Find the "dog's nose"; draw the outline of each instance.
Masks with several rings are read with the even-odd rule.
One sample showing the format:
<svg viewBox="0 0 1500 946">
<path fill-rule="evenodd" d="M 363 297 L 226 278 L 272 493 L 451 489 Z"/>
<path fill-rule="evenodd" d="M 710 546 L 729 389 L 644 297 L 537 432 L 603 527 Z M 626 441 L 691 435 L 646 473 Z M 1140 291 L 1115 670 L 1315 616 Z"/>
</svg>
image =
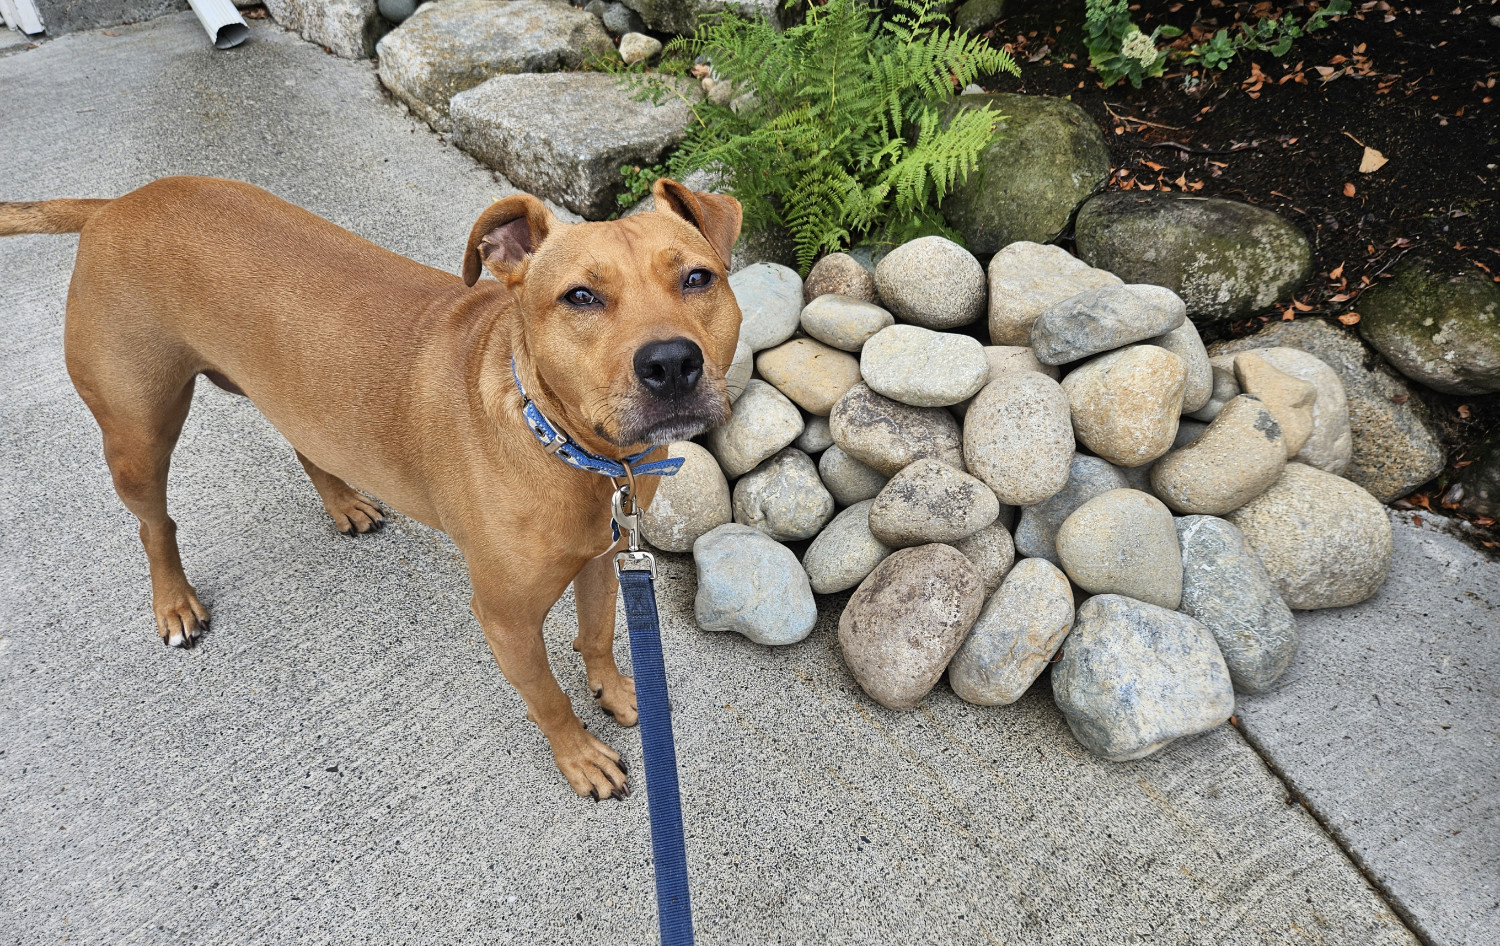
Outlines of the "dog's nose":
<svg viewBox="0 0 1500 946">
<path fill-rule="evenodd" d="M 667 340 L 650 342 L 638 349 L 634 357 L 634 369 L 642 384 L 655 395 L 667 399 L 679 399 L 694 389 L 702 376 L 703 356 L 699 345 L 685 338 L 679 337 Z"/>
</svg>

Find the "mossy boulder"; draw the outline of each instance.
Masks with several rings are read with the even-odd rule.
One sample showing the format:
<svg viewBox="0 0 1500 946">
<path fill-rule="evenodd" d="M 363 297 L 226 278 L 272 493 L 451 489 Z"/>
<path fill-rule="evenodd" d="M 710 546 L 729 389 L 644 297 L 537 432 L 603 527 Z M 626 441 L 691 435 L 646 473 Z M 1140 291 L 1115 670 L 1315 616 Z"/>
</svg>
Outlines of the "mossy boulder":
<svg viewBox="0 0 1500 946">
<path fill-rule="evenodd" d="M 781 4 L 775 0 L 623 0 L 625 6 L 637 12 L 648 27 L 658 32 L 691 35 L 698 25 L 700 15 L 721 14 L 727 12 L 746 18 L 757 18 L 766 20 L 779 29 L 780 23 L 778 12 Z"/>
<path fill-rule="evenodd" d="M 1311 273 L 1311 248 L 1299 228 L 1273 212 L 1236 201 L 1200 198 L 1174 193 L 1111 192 L 1091 199 L 1078 213 L 1076 236 L 1079 255 L 1090 265 L 1113 272 L 1128 283 L 1149 283 L 1170 288 L 1186 301 L 1190 317 L 1201 320 L 1227 320 L 1247 317 L 1291 296 Z"/>
<path fill-rule="evenodd" d="M 1449 394 L 1473 394 L 1500 391 L 1500 285 L 1476 273 L 1447 277 L 1425 262 L 1411 262 L 1398 269 L 1394 279 L 1374 285 L 1359 299 L 1361 337 L 1383 354 L 1402 375 Z"/>
<path fill-rule="evenodd" d="M 1463 508 L 1478 515 L 1500 517 L 1500 431 L 1495 431 L 1474 445 L 1470 452 L 1471 463 L 1463 470 L 1460 481 L 1464 491 L 1460 503 Z"/>
<path fill-rule="evenodd" d="M 990 145 L 980 154 L 979 165 L 940 205 L 948 222 L 962 235 L 969 251 L 988 255 L 1015 241 L 1050 242 L 1066 229 L 1077 206 L 1102 185 L 1110 170 L 1109 154 L 1102 134 L 1088 114 L 1072 102 L 1054 97 L 999 93 L 961 95 L 946 109 L 945 123 L 962 109 L 989 108 L 1004 116 Z"/>
<path fill-rule="evenodd" d="M 1005 0 L 968 0 L 952 14 L 952 22 L 955 27 L 974 33 L 983 33 L 996 23 L 1004 14 Z"/>
</svg>

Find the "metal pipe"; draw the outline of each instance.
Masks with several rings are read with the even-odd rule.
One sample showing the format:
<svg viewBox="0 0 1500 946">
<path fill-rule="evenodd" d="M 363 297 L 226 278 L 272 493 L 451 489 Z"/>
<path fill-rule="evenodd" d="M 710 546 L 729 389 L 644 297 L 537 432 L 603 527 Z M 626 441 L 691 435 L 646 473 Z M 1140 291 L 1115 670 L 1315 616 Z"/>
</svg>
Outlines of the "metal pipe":
<svg viewBox="0 0 1500 946">
<path fill-rule="evenodd" d="M 190 5 L 208 34 L 214 46 L 219 49 L 227 49 L 239 45 L 249 38 L 250 34 L 248 26 L 240 15 L 232 0 L 189 0 Z"/>
</svg>

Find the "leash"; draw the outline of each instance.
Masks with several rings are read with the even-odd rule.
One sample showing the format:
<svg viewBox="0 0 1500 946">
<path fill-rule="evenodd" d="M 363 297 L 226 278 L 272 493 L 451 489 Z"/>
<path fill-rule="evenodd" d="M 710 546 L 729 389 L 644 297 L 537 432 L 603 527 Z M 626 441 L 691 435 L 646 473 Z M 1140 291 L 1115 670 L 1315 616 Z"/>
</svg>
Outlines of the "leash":
<svg viewBox="0 0 1500 946">
<path fill-rule="evenodd" d="M 624 535 L 628 547 L 615 555 L 614 568 L 623 595 L 636 691 L 645 771 L 661 946 L 692 946 L 694 941 L 689 898 L 689 885 L 676 758 L 654 583 L 657 573 L 654 555 L 639 548 L 639 512 L 634 502 L 636 475 L 674 476 L 685 461 L 679 457 L 635 465 L 655 447 L 618 461 L 595 454 L 575 443 L 540 411 L 524 390 L 512 359 L 513 378 L 523 400 L 523 414 L 530 429 L 546 451 L 578 469 L 610 477 L 616 486 L 611 503 L 611 530 L 616 543 Z"/>
</svg>

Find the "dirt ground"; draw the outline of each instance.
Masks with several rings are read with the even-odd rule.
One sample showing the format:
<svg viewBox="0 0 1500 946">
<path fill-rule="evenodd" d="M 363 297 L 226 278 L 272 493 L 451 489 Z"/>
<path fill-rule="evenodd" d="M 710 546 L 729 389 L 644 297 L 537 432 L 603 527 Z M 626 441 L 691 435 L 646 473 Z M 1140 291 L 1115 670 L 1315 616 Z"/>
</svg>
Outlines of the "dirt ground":
<svg viewBox="0 0 1500 946">
<path fill-rule="evenodd" d="M 1274 210 L 1301 226 L 1313 245 L 1314 275 L 1287 309 L 1228 326 L 1218 334 L 1244 334 L 1275 318 L 1332 318 L 1352 326 L 1357 320 L 1359 295 L 1409 254 L 1419 253 L 1447 271 L 1479 270 L 1500 282 L 1496 213 L 1500 176 L 1500 27 L 1489 21 L 1500 14 L 1500 3 L 1355 1 L 1353 11 L 1298 41 L 1279 59 L 1268 53 L 1241 54 L 1223 71 L 1168 65 L 1165 75 L 1134 90 L 1126 81 L 1103 89 L 1083 47 L 1084 0 L 1054 3 L 1011 0 L 1009 11 L 987 35 L 1016 54 L 1022 75 L 996 77 L 987 90 L 1066 96 L 1084 108 L 1103 127 L 1116 165 L 1109 188 L 1178 191 L 1232 198 Z M 1301 3 L 1146 2 L 1131 5 L 1135 22 L 1147 33 L 1163 23 L 1185 30 L 1177 45 L 1268 14 L 1305 18 L 1309 10 Z M 1449 452 L 1450 469 L 1409 500 L 1438 508 L 1450 478 L 1468 460 L 1468 446 L 1500 422 L 1500 396 L 1455 398 L 1424 391 Z M 1361 172 L 1367 146 L 1386 160 L 1377 170 Z"/>
</svg>

